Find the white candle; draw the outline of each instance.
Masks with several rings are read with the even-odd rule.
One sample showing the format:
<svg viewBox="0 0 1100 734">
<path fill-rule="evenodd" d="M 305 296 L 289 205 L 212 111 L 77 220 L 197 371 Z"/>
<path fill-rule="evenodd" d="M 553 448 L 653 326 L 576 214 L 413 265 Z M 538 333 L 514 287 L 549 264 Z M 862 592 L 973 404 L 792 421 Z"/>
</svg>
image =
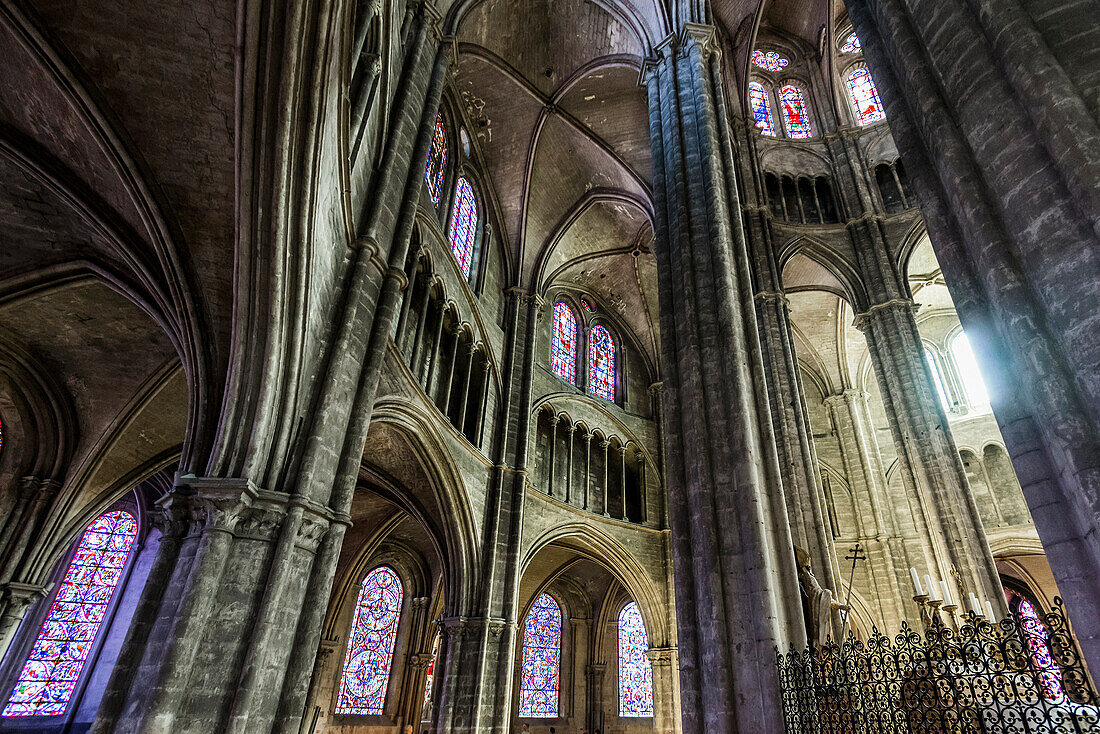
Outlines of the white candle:
<svg viewBox="0 0 1100 734">
<path fill-rule="evenodd" d="M 924 575 L 925 586 L 928 588 L 928 594 L 930 598 L 930 601 L 935 601 L 937 600 L 935 587 L 931 579 L 930 575 L 926 574 Z"/>
<path fill-rule="evenodd" d="M 970 608 L 976 615 L 981 615 L 981 607 L 977 597 L 974 593 L 969 593 L 970 603 Z"/>
<path fill-rule="evenodd" d="M 940 583 L 941 590 L 943 594 L 943 599 L 946 605 L 952 605 L 952 599 L 947 582 L 941 580 Z"/>
<path fill-rule="evenodd" d="M 911 578 L 914 587 L 915 593 L 918 597 L 924 595 L 924 591 L 921 585 L 918 574 L 915 568 L 911 566 L 910 570 Z"/>
<path fill-rule="evenodd" d="M 988 600 L 984 602 L 987 615 L 987 619 L 991 622 L 996 621 L 994 616 L 994 612 L 990 601 Z"/>
</svg>

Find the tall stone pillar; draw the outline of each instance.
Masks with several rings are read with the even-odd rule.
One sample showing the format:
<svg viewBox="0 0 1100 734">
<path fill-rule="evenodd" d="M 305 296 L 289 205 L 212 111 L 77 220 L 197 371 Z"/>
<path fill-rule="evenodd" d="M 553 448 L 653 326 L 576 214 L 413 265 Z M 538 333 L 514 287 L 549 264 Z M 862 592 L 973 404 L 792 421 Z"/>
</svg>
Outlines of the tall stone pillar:
<svg viewBox="0 0 1100 734">
<path fill-rule="evenodd" d="M 980 598 L 991 602 L 999 616 L 1007 611 L 1004 594 L 976 504 L 946 417 L 937 397 L 914 316 L 915 305 L 908 299 L 897 298 L 874 305 L 857 316 L 856 325 L 864 333 L 897 451 L 902 480 L 910 495 L 916 497 L 927 532 L 939 579 L 952 579 L 952 567 L 958 570 L 963 586 L 962 593 L 977 593 Z"/>
<path fill-rule="evenodd" d="M 681 731 L 680 723 L 678 687 L 676 681 L 677 651 L 675 647 L 649 648 L 647 655 L 651 665 L 653 689 L 653 709 L 654 731 L 664 734 L 673 734 Z"/>
<path fill-rule="evenodd" d="M 868 395 L 858 390 L 846 389 L 842 393 L 825 397 L 824 404 L 829 413 L 838 442 L 845 472 L 856 508 L 855 520 L 859 537 L 867 549 L 870 576 L 868 586 L 879 607 L 880 618 L 893 630 L 907 617 L 903 600 L 911 596 L 907 585 L 903 585 L 908 577 L 905 568 L 897 568 L 894 558 L 905 558 L 905 550 L 900 541 L 898 528 L 887 495 L 885 474 L 867 403 Z M 929 547 L 926 560 L 931 558 Z M 884 576 L 877 576 L 880 568 Z"/>
<path fill-rule="evenodd" d="M 675 572 L 683 725 L 686 732 L 781 732 L 783 728 L 774 650 L 805 639 L 793 549 L 771 419 L 745 239 L 715 31 L 712 26 L 685 24 L 680 33 L 661 42 L 642 70 L 648 92 L 654 172 L 655 238 L 661 312 L 661 346 L 665 375 L 664 429 L 669 520 Z"/>
<path fill-rule="evenodd" d="M 755 304 L 770 400 L 770 408 L 793 541 L 808 554 L 813 570 L 824 587 L 839 591 L 839 570 L 819 480 L 818 465 L 794 344 L 788 301 L 782 289 L 781 269 L 775 251 L 772 216 L 762 186 L 762 176 L 756 168 L 757 155 L 745 154 L 737 158 L 742 179 L 756 184 L 746 185 L 741 209 L 751 264 Z M 759 134 L 757 128 L 746 120 L 740 120 L 731 127 L 738 136 L 739 149 L 754 152 Z"/>
<path fill-rule="evenodd" d="M 428 3 L 410 6 L 408 39 L 394 91 L 394 105 L 405 112 L 395 117 L 383 147 L 383 159 L 362 219 L 360 235 L 348 245 L 337 292 L 332 293 L 330 316 L 338 328 L 330 337 L 316 393 L 304 404 L 276 400 L 264 404 L 266 419 L 284 418 L 287 411 L 301 428 L 302 455 L 285 464 L 280 452 L 257 449 L 253 437 L 263 444 L 264 428 L 229 408 L 220 416 L 219 442 L 205 466 L 214 476 L 177 475 L 174 488 L 159 502 L 166 529 L 150 576 L 91 730 L 97 732 L 204 731 L 292 734 L 299 730 L 344 533 L 386 349 L 397 317 L 417 201 L 423 188 L 423 166 L 451 54 L 440 48 L 439 17 Z M 225 405 L 243 402 L 235 393 Z M 303 46 L 315 39 L 294 37 Z M 302 404 L 309 419 L 301 424 Z M 303 349 L 320 345 L 306 340 Z"/>
<path fill-rule="evenodd" d="M 1095 93 L 1097 33 L 1094 2 L 1074 0 L 1052 5 L 1021 0 L 973 0 L 942 4 L 932 0 L 847 0 L 848 8 L 885 106 L 892 131 L 924 215 L 934 249 L 985 378 L 991 401 L 1044 547 L 1089 664 L 1100 668 L 1100 536 L 1094 531 L 1100 519 L 1100 331 L 1100 295 L 1095 276 L 1100 267 L 1100 100 Z"/>
<path fill-rule="evenodd" d="M 606 665 L 602 663 L 592 663 L 585 666 L 585 677 L 587 685 L 586 717 L 588 730 L 593 731 L 597 728 L 604 729 L 604 718 L 603 693 Z"/>
</svg>

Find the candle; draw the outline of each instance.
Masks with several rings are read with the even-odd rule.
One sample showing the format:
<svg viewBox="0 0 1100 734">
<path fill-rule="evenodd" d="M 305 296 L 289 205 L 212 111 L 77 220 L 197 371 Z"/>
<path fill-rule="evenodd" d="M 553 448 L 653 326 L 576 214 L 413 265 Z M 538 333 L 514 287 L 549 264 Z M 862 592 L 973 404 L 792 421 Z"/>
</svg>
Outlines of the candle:
<svg viewBox="0 0 1100 734">
<path fill-rule="evenodd" d="M 911 579 L 914 587 L 915 593 L 918 597 L 924 595 L 924 591 L 921 585 L 918 574 L 915 568 L 911 566 L 910 571 Z"/>
<path fill-rule="evenodd" d="M 970 610 L 976 614 L 981 616 L 981 607 L 977 597 L 974 593 L 969 593 L 970 605 Z"/>
<path fill-rule="evenodd" d="M 927 587 L 929 596 L 931 601 L 937 601 L 935 587 L 931 579 L 930 575 L 926 574 L 925 573 L 924 578 L 925 586 Z"/>
<path fill-rule="evenodd" d="M 984 602 L 988 620 L 992 622 L 995 621 L 994 612 L 990 601 L 988 600 Z"/>
<path fill-rule="evenodd" d="M 941 590 L 943 594 L 943 599 L 946 605 L 952 605 L 952 599 L 947 582 L 941 580 L 940 583 Z"/>
</svg>

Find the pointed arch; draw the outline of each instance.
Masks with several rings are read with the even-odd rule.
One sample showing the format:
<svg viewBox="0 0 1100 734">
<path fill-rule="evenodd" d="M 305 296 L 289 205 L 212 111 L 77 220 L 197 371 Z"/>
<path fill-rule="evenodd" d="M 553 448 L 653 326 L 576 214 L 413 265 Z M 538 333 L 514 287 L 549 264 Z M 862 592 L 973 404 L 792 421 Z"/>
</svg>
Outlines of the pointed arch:
<svg viewBox="0 0 1100 734">
<path fill-rule="evenodd" d="M 812 137 L 812 128 L 809 117 L 805 96 L 800 88 L 792 84 L 785 84 L 779 91 L 780 108 L 786 133 L 789 138 L 799 139 Z"/>
<path fill-rule="evenodd" d="M 560 606 L 548 593 L 542 593 L 534 602 L 524 622 L 519 716 L 527 718 L 553 718 L 558 716 L 560 677 L 562 614 Z"/>
<path fill-rule="evenodd" d="M 613 337 L 603 325 L 598 324 L 591 329 L 588 347 L 588 377 L 587 384 L 589 392 L 611 402 L 616 402 L 616 345 Z"/>
<path fill-rule="evenodd" d="M 441 202 L 448 158 L 447 135 L 446 128 L 441 114 L 437 114 L 435 121 L 425 172 L 425 180 L 428 192 L 433 205 L 438 207 Z"/>
<path fill-rule="evenodd" d="M 618 659 L 619 717 L 650 717 L 654 714 L 652 668 L 648 656 L 649 642 L 644 622 L 637 604 L 633 600 L 623 607 L 618 616 Z"/>
<path fill-rule="evenodd" d="M 130 555 L 138 529 L 137 519 L 128 512 L 119 510 L 105 513 L 91 522 L 83 533 L 44 621 L 2 714 L 6 717 L 41 716 L 56 716 L 64 713 L 75 691 L 77 683 Z"/>
<path fill-rule="evenodd" d="M 479 226 L 478 202 L 474 189 L 468 178 L 464 176 L 457 180 L 450 220 L 449 235 L 451 250 L 464 275 L 468 280 L 474 256 Z"/>
<path fill-rule="evenodd" d="M 857 120 L 860 125 L 867 125 L 885 119 L 885 113 L 877 89 L 866 65 L 860 64 L 851 69 L 846 76 L 845 81 L 849 96 L 856 112 Z"/>
<path fill-rule="evenodd" d="M 382 714 L 392 665 L 398 624 L 404 596 L 402 584 L 395 571 L 388 566 L 379 566 L 367 574 L 361 586 L 355 609 L 345 657 L 337 703 L 334 712 L 338 714 Z"/>
<path fill-rule="evenodd" d="M 756 125 L 762 135 L 776 137 L 776 132 L 771 109 L 768 90 L 762 85 L 756 82 L 751 82 L 748 87 L 750 104 Z"/>
</svg>

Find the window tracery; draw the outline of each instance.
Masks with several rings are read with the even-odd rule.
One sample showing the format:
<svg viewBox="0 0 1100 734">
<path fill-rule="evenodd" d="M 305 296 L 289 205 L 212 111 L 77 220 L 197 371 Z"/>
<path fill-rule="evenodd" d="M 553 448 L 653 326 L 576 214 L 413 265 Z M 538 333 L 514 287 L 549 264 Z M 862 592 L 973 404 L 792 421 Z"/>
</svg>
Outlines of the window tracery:
<svg viewBox="0 0 1100 734">
<path fill-rule="evenodd" d="M 776 137 L 776 132 L 772 117 L 769 99 L 767 90 L 760 83 L 752 82 L 749 86 L 749 98 L 756 126 L 762 135 Z"/>
<path fill-rule="evenodd" d="M 117 587 L 137 534 L 138 526 L 135 517 L 126 511 L 113 511 L 104 514 L 88 525 L 84 532 L 3 712 L 2 716 L 50 716 L 63 714 L 71 699 L 84 666 L 104 619 L 108 605 Z"/>
<path fill-rule="evenodd" d="M 950 351 L 963 386 L 968 403 L 973 406 L 986 406 L 989 402 L 987 390 L 975 357 L 965 332 L 960 332 L 951 340 Z"/>
<path fill-rule="evenodd" d="M 566 303 L 558 301 L 554 306 L 552 322 L 551 349 L 551 364 L 553 372 L 559 377 L 570 384 L 576 383 L 577 337 L 577 321 L 572 309 Z"/>
<path fill-rule="evenodd" d="M 474 249 L 478 221 L 477 203 L 473 188 L 466 178 L 462 177 L 457 181 L 450 225 L 450 239 L 452 251 L 465 277 L 469 278 Z"/>
<path fill-rule="evenodd" d="M 860 65 L 851 70 L 846 77 L 846 85 L 849 91 L 849 95 L 856 111 L 859 124 L 866 125 L 884 119 L 885 115 L 880 98 L 873 80 L 866 66 Z"/>
<path fill-rule="evenodd" d="M 614 341 L 608 331 L 601 325 L 595 325 L 590 332 L 589 349 L 588 390 L 593 394 L 611 402 L 615 402 L 615 383 L 616 373 Z"/>
<path fill-rule="evenodd" d="M 620 717 L 645 717 L 653 715 L 653 695 L 652 668 L 647 653 L 649 646 L 647 633 L 636 602 L 630 602 L 619 613 L 618 624 L 619 713 Z"/>
<path fill-rule="evenodd" d="M 805 99 L 801 90 L 796 86 L 789 84 L 782 86 L 779 94 L 783 119 L 787 135 L 791 138 L 807 138 L 812 136 L 812 131 L 807 112 Z"/>
<path fill-rule="evenodd" d="M 951 412 L 952 406 L 947 394 L 944 384 L 941 370 L 937 359 L 930 349 L 925 348 L 925 358 L 928 364 L 934 388 L 945 412 Z"/>
<path fill-rule="evenodd" d="M 535 601 L 524 623 L 520 701 L 519 716 L 529 718 L 551 718 L 558 716 L 562 616 L 560 608 L 554 599 L 544 592 Z"/>
<path fill-rule="evenodd" d="M 758 50 L 754 50 L 752 54 L 752 62 L 757 66 L 766 70 L 776 72 L 784 68 L 789 64 L 789 60 L 775 51 L 769 51 L 765 52 Z"/>
<path fill-rule="evenodd" d="M 438 206 L 441 200 L 447 160 L 447 150 L 446 131 L 441 115 L 437 114 L 427 162 L 425 172 L 425 178 L 430 198 L 434 206 Z"/>
<path fill-rule="evenodd" d="M 845 39 L 840 48 L 841 53 L 848 54 L 852 54 L 861 53 L 862 49 L 860 40 L 855 33 L 850 33 Z"/>
<path fill-rule="evenodd" d="M 394 648 L 403 595 L 401 582 L 394 570 L 387 566 L 379 566 L 369 573 L 363 581 L 356 603 L 335 713 L 365 715 L 382 713 L 392 665 Z"/>
</svg>

